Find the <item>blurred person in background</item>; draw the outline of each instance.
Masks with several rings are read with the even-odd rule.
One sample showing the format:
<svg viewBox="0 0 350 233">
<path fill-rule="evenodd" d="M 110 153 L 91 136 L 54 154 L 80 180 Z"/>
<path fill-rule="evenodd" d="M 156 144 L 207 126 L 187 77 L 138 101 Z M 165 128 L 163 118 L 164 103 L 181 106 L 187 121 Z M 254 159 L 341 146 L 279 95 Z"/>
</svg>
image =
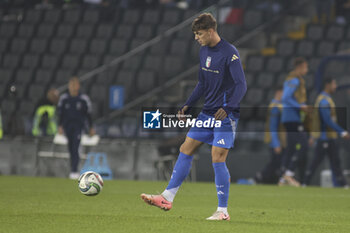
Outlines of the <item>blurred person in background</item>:
<svg viewBox="0 0 350 233">
<path fill-rule="evenodd" d="M 92 120 L 91 116 L 92 108 L 90 98 L 86 95 L 80 93 L 80 83 L 78 77 L 74 77 L 69 80 L 68 87 L 68 92 L 61 95 L 59 100 L 58 107 L 58 113 L 59 123 L 58 134 L 65 134 L 68 140 L 68 147 L 70 155 L 71 163 L 71 172 L 69 176 L 70 179 L 78 179 L 79 175 L 78 169 L 79 161 L 79 148 L 81 139 L 81 135 L 84 128 L 86 128 L 86 124 L 88 125 L 90 137 L 95 134 L 94 128 L 92 126 Z"/>
<path fill-rule="evenodd" d="M 294 68 L 288 75 L 284 83 L 282 100 L 283 108 L 281 119 L 287 133 L 287 148 L 282 160 L 282 168 L 284 172 L 279 182 L 279 185 L 283 185 L 300 186 L 300 183 L 294 178 L 296 163 L 300 157 L 306 156 L 308 145 L 308 138 L 303 125 L 302 112 L 308 112 L 309 108 L 306 104 L 307 97 L 306 92 L 305 81 L 303 77 L 308 73 L 308 62 L 303 58 L 299 57 L 294 60 Z"/>
<path fill-rule="evenodd" d="M 324 81 L 324 88 L 317 98 L 314 106 L 315 108 L 313 115 L 313 124 L 312 137 L 316 140 L 316 146 L 313 158 L 307 170 L 304 185 L 309 185 L 312 177 L 315 171 L 326 155 L 328 156 L 331 169 L 336 180 L 339 185 L 345 187 L 349 187 L 342 172 L 340 159 L 339 156 L 339 147 L 337 139 L 339 136 L 346 139 L 350 138 L 349 133 L 338 125 L 337 122 L 336 106 L 331 96 L 331 94 L 335 93 L 337 86 L 336 80 L 333 78 L 326 78 Z"/>
<path fill-rule="evenodd" d="M 2 121 L 1 108 L 0 110 L 0 139 L 2 139 L 3 135 Z"/>
<path fill-rule="evenodd" d="M 326 24 L 330 22 L 331 22 L 331 14 L 334 0 L 315 0 L 317 15 L 317 22 L 319 23 Z"/>
<path fill-rule="evenodd" d="M 56 106 L 58 102 L 59 94 L 58 90 L 51 88 L 47 93 L 46 97 L 40 100 L 35 109 L 32 131 L 33 136 L 53 136 L 55 135 L 57 131 L 56 112 Z"/>
<path fill-rule="evenodd" d="M 335 5 L 336 23 L 337 23 L 341 25 L 346 25 L 350 19 L 350 0 L 335 0 Z"/>
<path fill-rule="evenodd" d="M 83 1 L 86 6 L 94 8 L 95 7 L 100 7 L 104 4 L 104 0 L 83 0 Z"/>
<path fill-rule="evenodd" d="M 104 1 L 102 0 L 83 0 L 85 4 L 86 3 L 96 5 L 98 5 L 102 3 Z"/>
<path fill-rule="evenodd" d="M 256 173 L 256 175 L 254 179 L 256 183 L 275 184 L 277 183 L 281 175 L 281 166 L 282 158 L 284 151 L 286 147 L 286 134 L 283 125 L 281 121 L 282 108 L 282 103 L 283 87 L 277 87 L 275 91 L 275 95 L 268 108 L 268 115 L 266 120 L 265 129 L 265 135 L 264 142 L 269 144 L 271 152 L 270 162 L 266 165 L 262 171 Z"/>
</svg>

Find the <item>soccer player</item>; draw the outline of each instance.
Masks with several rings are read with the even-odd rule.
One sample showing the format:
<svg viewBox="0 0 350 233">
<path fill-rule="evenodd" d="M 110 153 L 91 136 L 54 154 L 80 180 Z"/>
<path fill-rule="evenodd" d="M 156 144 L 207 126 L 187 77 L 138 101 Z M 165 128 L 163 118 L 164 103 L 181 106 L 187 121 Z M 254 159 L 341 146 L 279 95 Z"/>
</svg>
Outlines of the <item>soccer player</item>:
<svg viewBox="0 0 350 233">
<path fill-rule="evenodd" d="M 310 165 L 307 171 L 305 180 L 304 185 L 309 185 L 309 184 L 314 173 L 318 166 L 323 160 L 326 154 L 328 156 L 333 174 L 336 178 L 337 182 L 340 186 L 347 186 L 346 182 L 341 169 L 340 162 L 338 147 L 336 139 L 337 139 L 338 135 L 344 138 L 349 139 L 350 137 L 348 132 L 343 129 L 337 124 L 336 120 L 337 118 L 336 113 L 335 104 L 330 95 L 334 93 L 337 87 L 336 80 L 331 78 L 326 78 L 324 82 L 324 89 L 317 98 L 315 105 L 315 109 L 313 113 L 313 127 L 312 138 L 317 139 L 316 146 L 314 156 Z"/>
<path fill-rule="evenodd" d="M 192 30 L 198 43 L 202 46 L 200 50 L 200 59 L 199 78 L 198 83 L 193 92 L 185 104 L 179 112 L 179 114 L 184 114 L 193 106 L 200 97 L 204 95 L 205 101 L 203 108 L 197 119 L 202 121 L 215 118 L 223 123 L 220 128 L 211 127 L 203 128 L 192 127 L 188 133 L 184 142 L 181 146 L 179 156 L 173 170 L 171 178 L 167 187 L 161 195 L 155 195 L 141 194 L 141 198 L 147 203 L 158 207 L 165 210 L 170 210 L 176 194 L 182 183 L 190 171 L 194 153 L 198 147 L 204 143 L 212 144 L 212 161 L 215 174 L 215 182 L 217 191 L 218 203 L 217 211 L 210 217 L 206 220 L 231 220 L 227 210 L 230 182 L 230 175 L 225 162 L 229 149 L 234 147 L 235 132 L 239 117 L 240 107 L 240 103 L 247 90 L 245 78 L 237 49 L 232 45 L 220 37 L 217 32 L 217 24 L 215 19 L 210 13 L 204 13 L 197 17 L 192 24 Z"/>
<path fill-rule="evenodd" d="M 68 86 L 69 92 L 61 95 L 59 101 L 58 106 L 59 124 L 58 133 L 61 134 L 65 133 L 67 137 L 68 141 L 68 147 L 70 155 L 71 163 L 71 172 L 69 176 L 70 179 L 78 179 L 79 177 L 78 167 L 79 161 L 79 147 L 81 138 L 81 134 L 86 125 L 86 121 L 89 127 L 91 136 L 95 134 L 95 132 L 92 126 L 91 112 L 92 110 L 91 106 L 91 102 L 88 96 L 80 93 L 80 83 L 78 77 L 74 77 L 69 80 Z"/>
<path fill-rule="evenodd" d="M 256 173 L 254 180 L 258 183 L 273 184 L 277 183 L 281 175 L 281 166 L 282 158 L 286 145 L 286 136 L 283 125 L 281 121 L 282 105 L 281 99 L 283 94 L 283 87 L 278 87 L 275 92 L 275 95 L 268 108 L 268 116 L 266 120 L 265 129 L 265 137 L 264 141 L 269 144 L 271 151 L 271 157 L 270 162 L 266 165 L 262 171 Z"/>
<path fill-rule="evenodd" d="M 287 133 L 287 145 L 286 152 L 282 160 L 282 169 L 285 171 L 279 182 L 279 185 L 285 185 L 285 184 L 299 187 L 300 183 L 294 179 L 294 172 L 297 159 L 302 156 L 306 156 L 308 144 L 307 145 L 308 140 L 307 135 L 304 129 L 301 111 L 306 112 L 310 111 L 306 103 L 307 98 L 306 93 L 305 81 L 303 77 L 308 71 L 308 62 L 303 58 L 300 57 L 295 59 L 294 64 L 294 68 L 288 75 L 284 83 L 282 100 L 283 108 L 281 119 Z"/>
</svg>

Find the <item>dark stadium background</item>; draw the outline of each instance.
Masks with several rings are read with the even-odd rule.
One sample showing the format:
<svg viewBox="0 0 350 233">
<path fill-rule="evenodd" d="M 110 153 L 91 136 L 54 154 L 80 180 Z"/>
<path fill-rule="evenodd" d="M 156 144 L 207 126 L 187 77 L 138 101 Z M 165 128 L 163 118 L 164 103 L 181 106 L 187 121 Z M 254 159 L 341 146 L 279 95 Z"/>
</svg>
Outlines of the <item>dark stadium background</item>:
<svg viewBox="0 0 350 233">
<path fill-rule="evenodd" d="M 204 10 L 215 15 L 219 22 L 218 33 L 238 48 L 245 69 L 248 91 L 240 106 L 248 109 L 240 124 L 234 150 L 229 151 L 228 164 L 233 181 L 254 176 L 255 172 L 262 168 L 269 158 L 269 147 L 263 143 L 264 113 L 261 107 L 266 107 L 273 96 L 273 88 L 282 84 L 291 67 L 294 57 L 303 56 L 308 60 L 310 67 L 306 80 L 309 104 L 313 103 L 318 92 L 317 85 L 323 75 L 333 75 L 341 86 L 349 83 L 349 60 L 346 54 L 350 47 L 350 24 L 339 20 L 338 10 L 333 7 L 330 13 L 330 20 L 317 20 L 317 1 L 298 0 L 196 1 L 135 1 L 109 0 L 97 5 L 71 0 L 64 1 L 56 0 L 48 4 L 34 0 L 0 0 L 0 104 L 4 137 L 0 142 L 0 174 L 55 176 L 66 177 L 69 172 L 68 160 L 59 156 L 67 156 L 66 147 L 52 144 L 52 137 L 33 137 L 31 133 L 33 116 L 37 102 L 44 97 L 48 89 L 54 87 L 63 92 L 70 77 L 77 75 L 82 80 L 82 91 L 90 96 L 93 103 L 93 117 L 96 129 L 101 138 L 99 146 L 82 148 L 83 155 L 91 151 L 104 152 L 108 155 L 109 164 L 116 179 L 161 179 L 166 177 L 166 168 L 159 169 L 156 165 L 164 154 L 176 155 L 183 135 L 172 132 L 148 133 L 140 129 L 141 107 L 164 107 L 176 109 L 182 106 L 196 84 L 199 45 L 194 41 L 190 25 L 195 15 Z M 209 146 L 203 146 L 197 154 L 196 169 L 192 176 L 201 181 L 213 181 Z M 109 107 L 109 86 L 124 86 L 124 107 L 113 111 Z M 345 107 L 350 103 L 349 90 L 345 87 L 336 95 L 336 104 Z M 343 168 L 349 169 L 350 163 L 345 142 L 341 154 Z M 321 61 L 328 56 L 332 56 L 319 73 Z M 320 175 L 315 175 L 313 183 L 319 184 Z M 324 163 L 317 173 L 328 167 L 328 163 Z M 336 59 L 340 52 L 345 59 Z M 349 116 L 341 120 L 349 123 Z M 47 153 L 55 157 L 44 157 Z"/>
</svg>

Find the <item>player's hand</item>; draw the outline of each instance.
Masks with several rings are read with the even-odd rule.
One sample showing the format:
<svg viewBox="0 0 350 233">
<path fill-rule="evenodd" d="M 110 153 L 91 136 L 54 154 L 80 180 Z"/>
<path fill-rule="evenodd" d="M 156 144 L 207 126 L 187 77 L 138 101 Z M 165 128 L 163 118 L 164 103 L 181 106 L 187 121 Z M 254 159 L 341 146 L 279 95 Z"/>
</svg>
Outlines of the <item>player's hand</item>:
<svg viewBox="0 0 350 233">
<path fill-rule="evenodd" d="M 185 113 L 188 109 L 189 108 L 186 104 L 182 109 L 178 111 L 178 119 L 184 121 L 186 120 L 186 117 L 180 115 L 185 115 Z"/>
<path fill-rule="evenodd" d="M 344 132 L 342 135 L 342 138 L 347 139 L 347 140 L 350 139 L 350 134 L 348 132 Z"/>
<path fill-rule="evenodd" d="M 274 148 L 275 155 L 276 154 L 281 154 L 282 150 L 282 148 L 281 147 L 278 147 Z"/>
<path fill-rule="evenodd" d="M 91 128 L 89 132 L 89 136 L 94 136 L 96 133 L 94 128 Z"/>
<path fill-rule="evenodd" d="M 61 126 L 59 126 L 58 129 L 58 134 L 63 135 L 64 133 L 63 127 Z"/>
<path fill-rule="evenodd" d="M 222 108 L 219 108 L 221 109 L 217 109 L 219 110 L 214 114 L 215 120 L 224 120 L 227 116 L 227 115 L 226 111 Z"/>
<path fill-rule="evenodd" d="M 314 141 L 313 137 L 310 137 L 308 141 L 309 146 L 312 147 L 314 143 Z"/>
<path fill-rule="evenodd" d="M 350 2 L 348 1 L 344 3 L 343 6 L 345 8 L 350 8 Z"/>
<path fill-rule="evenodd" d="M 307 113 L 311 111 L 311 110 L 310 106 L 306 105 L 301 105 L 300 109 L 305 112 Z"/>
</svg>

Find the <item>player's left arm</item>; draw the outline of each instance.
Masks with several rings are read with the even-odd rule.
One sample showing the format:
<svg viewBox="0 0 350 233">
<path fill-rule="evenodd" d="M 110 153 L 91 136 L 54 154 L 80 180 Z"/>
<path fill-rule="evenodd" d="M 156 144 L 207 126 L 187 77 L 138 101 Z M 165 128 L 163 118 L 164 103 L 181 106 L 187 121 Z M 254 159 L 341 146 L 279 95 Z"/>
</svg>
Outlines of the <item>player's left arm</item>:
<svg viewBox="0 0 350 233">
<path fill-rule="evenodd" d="M 231 57 L 231 55 L 227 58 L 226 65 L 227 65 L 229 69 L 229 73 L 234 82 L 235 86 L 233 90 L 233 94 L 227 99 L 227 103 L 223 106 L 216 112 L 214 116 L 216 120 L 222 120 L 226 118 L 234 109 L 239 107 L 240 102 L 244 96 L 247 90 L 247 87 L 245 77 L 239 55 L 237 51 L 235 51 Z"/>
<path fill-rule="evenodd" d="M 321 118 L 325 124 L 334 130 L 340 135 L 341 135 L 346 132 L 343 128 L 342 128 L 334 121 L 333 120 L 331 114 L 331 110 L 329 104 L 326 100 L 322 100 L 320 103 L 320 107 L 319 109 L 321 117 Z"/>
<path fill-rule="evenodd" d="M 89 129 L 89 132 L 90 136 L 91 136 L 95 134 L 95 131 L 93 127 L 92 114 L 92 104 L 90 99 L 87 95 L 83 94 L 85 95 L 82 95 L 82 98 L 86 103 L 87 108 L 86 117 Z"/>
<path fill-rule="evenodd" d="M 277 108 L 279 107 L 273 107 L 270 112 L 270 117 L 269 128 L 271 136 L 271 144 L 272 148 L 280 148 L 281 146 L 278 134 L 278 132 L 280 121 L 279 123 L 280 117 L 280 110 Z"/>
<path fill-rule="evenodd" d="M 243 98 L 247 90 L 247 86 L 245 77 L 240 59 L 238 52 L 235 52 L 233 55 L 228 58 L 227 63 L 229 70 L 230 75 L 234 82 L 235 86 L 232 94 L 227 101 L 227 105 L 222 107 L 228 115 L 230 113 L 236 108 L 239 107 L 239 104 Z"/>
</svg>

